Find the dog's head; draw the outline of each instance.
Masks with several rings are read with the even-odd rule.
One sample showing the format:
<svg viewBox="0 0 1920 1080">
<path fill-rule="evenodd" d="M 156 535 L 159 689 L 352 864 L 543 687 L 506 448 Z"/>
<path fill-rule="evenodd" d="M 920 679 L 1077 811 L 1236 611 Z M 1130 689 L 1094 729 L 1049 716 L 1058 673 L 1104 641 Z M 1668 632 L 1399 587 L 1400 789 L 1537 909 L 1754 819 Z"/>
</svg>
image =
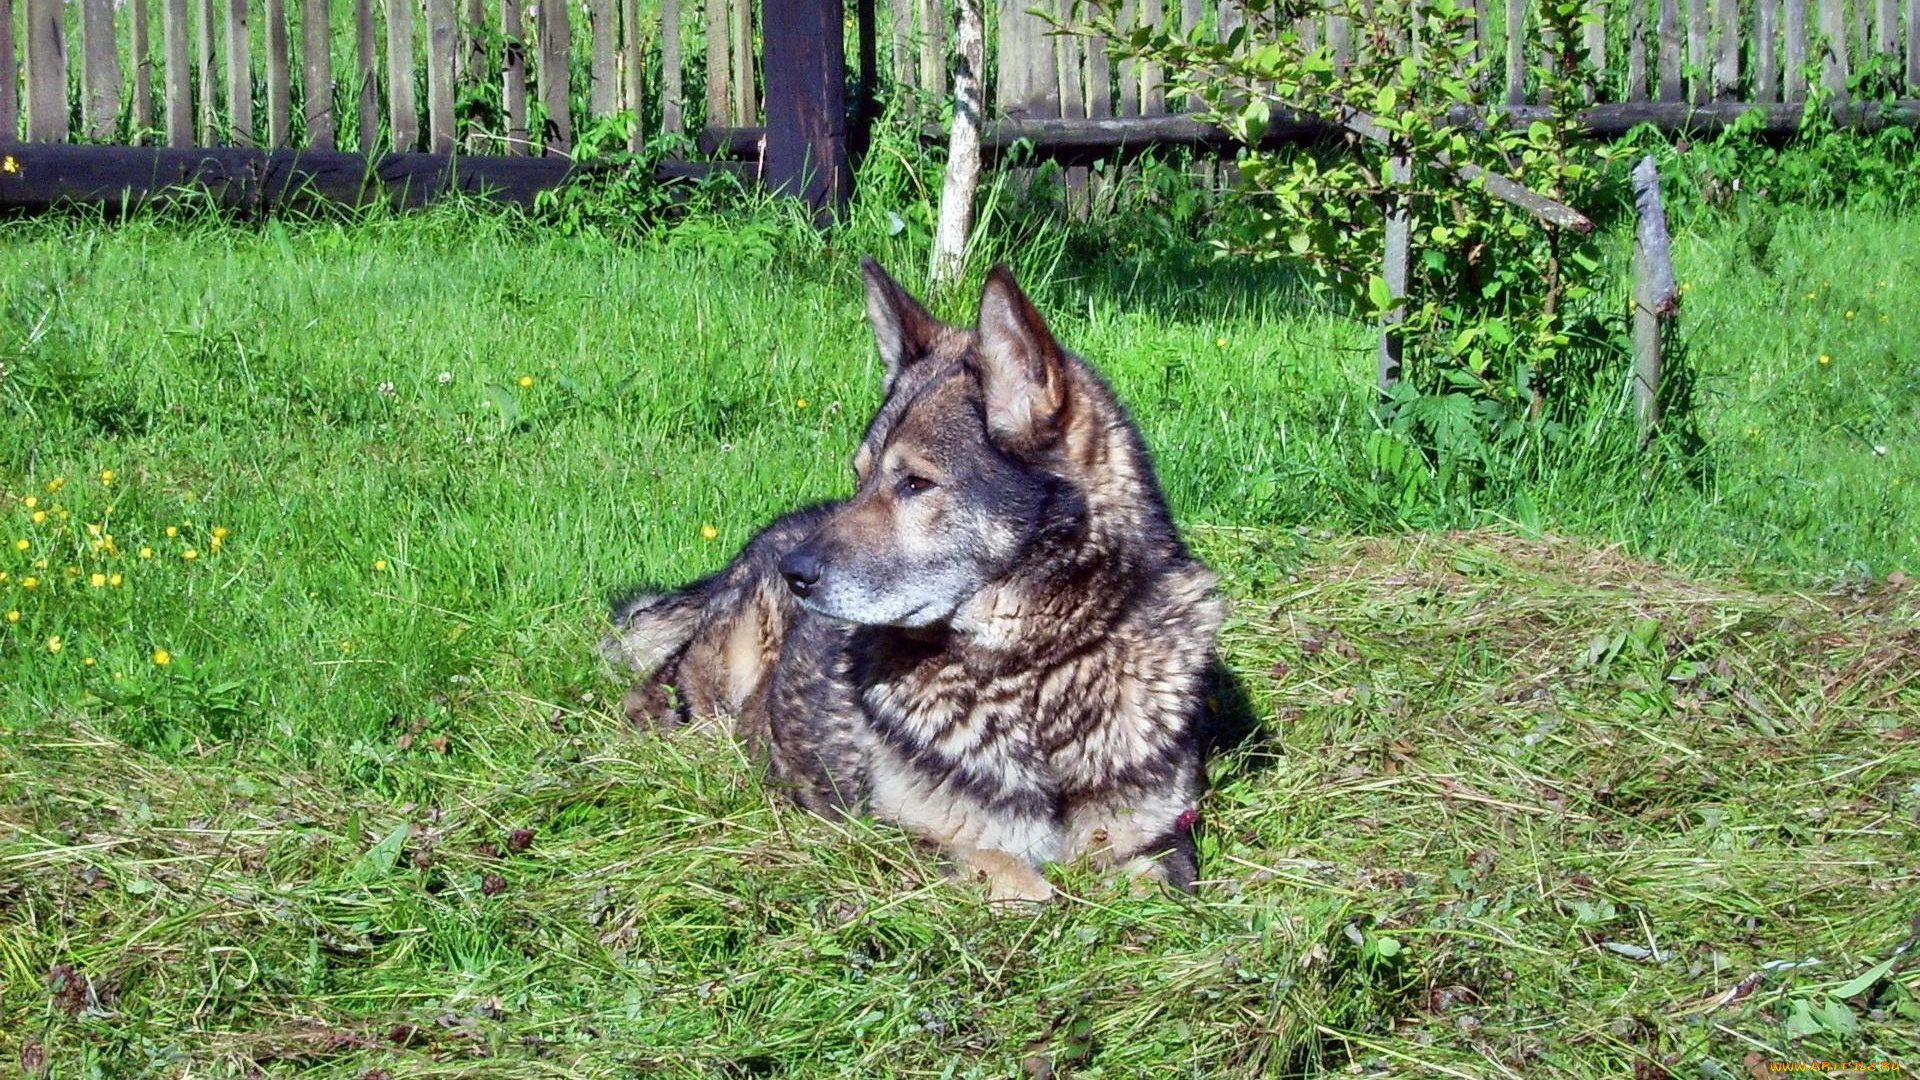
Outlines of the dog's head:
<svg viewBox="0 0 1920 1080">
<path fill-rule="evenodd" d="M 976 329 L 964 330 L 940 322 L 872 260 L 863 260 L 867 313 L 886 367 L 886 396 L 853 460 L 858 489 L 807 539 L 783 557 L 779 568 L 801 604 L 823 615 L 867 626 L 927 627 L 949 622 L 962 604 L 1033 556 L 1037 545 L 1085 530 L 1089 498 L 1080 471 L 1102 452 L 1103 428 L 1126 428 L 1105 389 L 1082 363 L 1064 351 L 1005 266 L 994 268 L 983 288 Z"/>
</svg>

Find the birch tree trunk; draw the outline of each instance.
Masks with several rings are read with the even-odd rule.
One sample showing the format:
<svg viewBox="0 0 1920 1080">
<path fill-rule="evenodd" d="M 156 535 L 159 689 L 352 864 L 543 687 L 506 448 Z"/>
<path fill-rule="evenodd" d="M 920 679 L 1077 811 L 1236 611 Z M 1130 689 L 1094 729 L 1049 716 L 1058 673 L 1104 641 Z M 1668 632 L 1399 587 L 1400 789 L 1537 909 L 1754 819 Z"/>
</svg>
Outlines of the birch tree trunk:
<svg viewBox="0 0 1920 1080">
<path fill-rule="evenodd" d="M 956 42 L 958 61 L 953 81 L 955 100 L 948 158 L 931 258 L 930 279 L 935 288 L 953 283 L 960 278 L 972 225 L 973 208 L 981 171 L 980 133 L 983 110 L 984 27 L 983 0 L 959 0 Z"/>
</svg>

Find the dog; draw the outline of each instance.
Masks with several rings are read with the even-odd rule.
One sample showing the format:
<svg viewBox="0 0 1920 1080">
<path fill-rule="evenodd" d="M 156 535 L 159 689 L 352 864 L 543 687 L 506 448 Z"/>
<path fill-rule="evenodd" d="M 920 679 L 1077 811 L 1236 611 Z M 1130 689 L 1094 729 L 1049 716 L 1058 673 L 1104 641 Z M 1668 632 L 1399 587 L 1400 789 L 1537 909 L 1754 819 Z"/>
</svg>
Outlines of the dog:
<svg viewBox="0 0 1920 1080">
<path fill-rule="evenodd" d="M 962 872 L 985 879 L 991 900 L 1046 901 L 1053 893 L 1042 866 L 1084 858 L 1191 890 L 1198 871 L 1193 831 L 1201 787 L 1202 727 L 1223 608 L 1214 574 L 1188 550 L 1175 527 L 1141 434 L 1102 377 L 1059 344 L 1005 265 L 988 274 L 972 331 L 942 323 L 871 259 L 862 259 L 867 314 L 885 369 L 884 398 L 851 462 L 858 487 L 848 499 L 801 509 L 764 528 L 725 569 L 672 592 L 638 594 L 615 605 L 604 652 L 640 675 L 625 704 L 637 721 L 721 721 L 763 759 L 770 781 L 822 816 L 868 812 L 946 850 Z"/>
</svg>

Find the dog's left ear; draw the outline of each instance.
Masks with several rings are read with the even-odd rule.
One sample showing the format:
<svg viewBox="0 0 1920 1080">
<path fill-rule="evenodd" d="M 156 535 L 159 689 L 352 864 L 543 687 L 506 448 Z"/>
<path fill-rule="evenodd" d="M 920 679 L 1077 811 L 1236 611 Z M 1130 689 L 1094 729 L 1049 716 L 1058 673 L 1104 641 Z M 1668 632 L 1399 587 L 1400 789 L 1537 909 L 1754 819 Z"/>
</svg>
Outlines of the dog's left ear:
<svg viewBox="0 0 1920 1080">
<path fill-rule="evenodd" d="M 875 335 L 877 346 L 886 368 L 886 385 L 889 390 L 900 373 L 926 355 L 942 326 L 932 314 L 871 257 L 862 257 L 860 264 L 866 287 L 866 312 Z"/>
<path fill-rule="evenodd" d="M 1067 365 L 1061 349 L 1037 310 L 1019 288 L 1010 271 L 1003 263 L 990 271 L 983 292 L 978 319 L 977 365 L 982 387 L 989 433 L 1008 449 L 1021 455 L 1041 450 L 1057 439 L 1068 404 Z"/>
</svg>

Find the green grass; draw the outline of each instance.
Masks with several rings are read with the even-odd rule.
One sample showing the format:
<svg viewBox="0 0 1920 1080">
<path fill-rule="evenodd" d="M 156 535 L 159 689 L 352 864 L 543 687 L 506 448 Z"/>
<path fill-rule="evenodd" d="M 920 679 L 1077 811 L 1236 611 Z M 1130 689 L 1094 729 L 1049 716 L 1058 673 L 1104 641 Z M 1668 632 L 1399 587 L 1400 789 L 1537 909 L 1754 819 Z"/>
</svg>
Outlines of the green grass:
<svg viewBox="0 0 1920 1080">
<path fill-rule="evenodd" d="M 1608 458 L 1626 407 L 1610 401 L 1521 499 L 1438 506 L 1412 524 L 1380 517 L 1361 453 L 1371 360 L 1368 330 L 1314 306 L 1279 276 L 1041 247 L 1026 270 L 1063 337 L 1109 372 L 1155 446 L 1175 510 L 1236 601 L 1225 644 L 1268 740 L 1215 766 L 1199 899 L 1133 894 L 1069 867 L 1064 900 L 1038 913 L 997 913 L 888 828 L 821 823 L 770 798 L 730 746 L 641 736 L 616 717 L 619 683 L 592 654 L 603 597 L 638 580 L 678 581 L 716 566 L 773 512 L 848 488 L 848 456 L 878 392 L 851 251 L 773 218 L 700 221 L 638 247 L 575 240 L 452 210 L 349 224 L 9 226 L 0 285 L 0 610 L 21 615 L 0 625 L 0 1057 L 60 1075 L 329 1075 L 1006 1076 L 1041 1058 L 1078 1077 L 1359 1071 L 1363 1075 L 1739 1075 L 1743 1057 L 1916 1060 L 1915 969 L 1846 986 L 1910 939 L 1920 786 L 1920 607 L 1891 571 L 1920 572 L 1920 403 L 1910 343 L 1920 305 L 1920 217 L 1790 210 L 1763 252 L 1739 224 L 1707 224 L 1678 247 L 1706 453 L 1697 475 Z"/>
</svg>

